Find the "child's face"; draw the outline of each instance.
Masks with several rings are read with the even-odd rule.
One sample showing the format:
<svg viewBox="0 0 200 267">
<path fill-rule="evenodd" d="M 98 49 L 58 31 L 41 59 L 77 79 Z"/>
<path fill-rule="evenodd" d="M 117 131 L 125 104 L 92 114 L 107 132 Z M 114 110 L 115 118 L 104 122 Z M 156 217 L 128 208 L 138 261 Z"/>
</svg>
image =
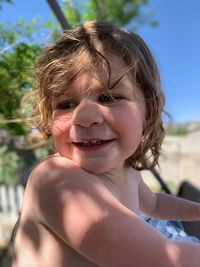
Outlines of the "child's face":
<svg viewBox="0 0 200 267">
<path fill-rule="evenodd" d="M 103 173 L 115 168 L 123 167 L 125 160 L 133 154 L 137 148 L 141 140 L 143 129 L 145 122 L 145 103 L 143 95 L 135 86 L 130 78 L 130 74 L 126 74 L 115 87 L 111 90 L 113 99 L 103 87 L 99 78 L 99 74 L 92 70 L 87 72 L 82 72 L 73 82 L 69 91 L 58 100 L 53 102 L 52 127 L 52 135 L 57 152 L 61 155 L 70 159 L 82 168 L 90 172 L 97 174 Z M 107 57 L 111 67 L 111 83 L 117 80 L 125 67 L 125 63 L 117 56 L 111 55 Z M 107 69 L 105 64 L 100 71 L 102 76 L 107 80 Z"/>
</svg>

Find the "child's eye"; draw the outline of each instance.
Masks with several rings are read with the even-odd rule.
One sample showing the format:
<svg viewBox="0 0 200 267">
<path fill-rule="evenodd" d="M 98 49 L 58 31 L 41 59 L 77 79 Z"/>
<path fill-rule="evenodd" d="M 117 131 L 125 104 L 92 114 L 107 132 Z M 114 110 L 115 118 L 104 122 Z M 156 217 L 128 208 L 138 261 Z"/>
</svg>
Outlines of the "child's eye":
<svg viewBox="0 0 200 267">
<path fill-rule="evenodd" d="M 76 105 L 76 103 L 75 102 L 65 101 L 60 103 L 55 107 L 58 109 L 71 109 L 75 107 Z"/>
<path fill-rule="evenodd" d="M 124 98 L 120 96 L 110 95 L 103 94 L 98 97 L 98 101 L 103 104 L 109 104 L 123 99 Z"/>
</svg>

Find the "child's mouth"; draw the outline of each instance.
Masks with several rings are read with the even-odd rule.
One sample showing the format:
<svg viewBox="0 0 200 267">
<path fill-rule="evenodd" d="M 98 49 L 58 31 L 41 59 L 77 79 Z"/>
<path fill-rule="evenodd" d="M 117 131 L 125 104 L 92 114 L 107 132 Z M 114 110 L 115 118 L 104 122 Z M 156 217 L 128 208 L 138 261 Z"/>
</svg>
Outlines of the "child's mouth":
<svg viewBox="0 0 200 267">
<path fill-rule="evenodd" d="M 97 140 L 95 141 L 90 141 L 78 142 L 75 144 L 83 147 L 92 146 L 100 145 L 104 144 L 110 140 Z"/>
<path fill-rule="evenodd" d="M 84 149 L 97 149 L 103 147 L 107 144 L 111 143 L 114 140 L 105 140 L 95 139 L 97 140 L 92 140 L 77 142 L 73 142 L 73 144 L 77 147 L 81 149 L 81 148 Z"/>
</svg>

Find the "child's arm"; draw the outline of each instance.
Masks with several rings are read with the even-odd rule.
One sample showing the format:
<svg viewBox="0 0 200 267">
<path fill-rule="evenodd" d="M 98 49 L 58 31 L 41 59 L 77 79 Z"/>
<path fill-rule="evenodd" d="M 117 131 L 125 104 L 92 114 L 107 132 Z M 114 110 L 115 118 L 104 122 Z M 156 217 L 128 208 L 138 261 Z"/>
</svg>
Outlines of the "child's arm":
<svg viewBox="0 0 200 267">
<path fill-rule="evenodd" d="M 54 157 L 43 162 L 32 175 L 32 180 L 34 183 L 36 198 L 39 208 L 39 222 L 60 238 L 64 242 L 70 246 L 86 258 L 103 267 L 119 267 L 123 266 L 130 267 L 136 266 L 149 267 L 161 266 L 164 267 L 199 267 L 200 245 L 189 242 L 178 242 L 172 241 L 166 238 L 142 220 L 118 201 L 97 177 L 82 170 L 73 164 L 68 159 Z"/>
<path fill-rule="evenodd" d="M 144 182 L 142 178 L 143 177 L 141 177 L 139 185 L 139 197 L 140 207 L 141 211 L 145 213 L 145 214 L 155 218 L 171 220 L 194 221 L 200 221 L 200 203 L 198 203 L 183 199 L 172 195 L 160 193 L 153 193 Z"/>
</svg>

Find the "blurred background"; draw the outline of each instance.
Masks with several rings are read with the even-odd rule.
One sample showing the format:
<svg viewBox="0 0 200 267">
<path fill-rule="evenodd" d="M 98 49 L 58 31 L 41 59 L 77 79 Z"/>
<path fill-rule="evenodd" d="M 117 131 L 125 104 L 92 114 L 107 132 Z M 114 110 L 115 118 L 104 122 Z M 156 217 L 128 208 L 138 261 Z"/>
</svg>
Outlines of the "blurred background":
<svg viewBox="0 0 200 267">
<path fill-rule="evenodd" d="M 166 131 L 166 137 L 163 145 L 160 166 L 156 171 L 166 184 L 172 193 L 177 194 L 182 183 L 186 180 L 193 184 L 198 191 L 200 187 L 200 108 L 199 102 L 200 96 L 200 84 L 199 80 L 200 70 L 200 18 L 199 14 L 200 4 L 198 0 L 185 1 L 133 0 L 128 1 L 112 0 L 107 1 L 97 0 L 74 1 L 66 0 L 55 1 L 37 0 L 33 1 L 19 0 L 0 0 L 0 266 L 5 267 L 9 266 L 9 262 L 6 262 L 7 248 L 13 226 L 18 216 L 23 196 L 23 191 L 29 174 L 34 165 L 43 157 L 51 153 L 51 144 L 44 141 L 35 129 L 31 129 L 25 125 L 24 120 L 31 112 L 29 104 L 22 100 L 25 95 L 32 90 L 33 82 L 33 71 L 34 65 L 43 47 L 56 40 L 62 33 L 64 27 L 72 27 L 85 21 L 93 19 L 107 21 L 131 31 L 138 32 L 150 48 L 157 62 L 161 77 L 162 87 L 166 97 L 166 110 L 170 115 L 163 115 Z M 146 181 L 153 190 L 161 190 L 161 185 L 155 177 L 155 173 L 145 171 L 144 176 Z M 58 7 L 62 12 L 55 15 Z"/>
</svg>

